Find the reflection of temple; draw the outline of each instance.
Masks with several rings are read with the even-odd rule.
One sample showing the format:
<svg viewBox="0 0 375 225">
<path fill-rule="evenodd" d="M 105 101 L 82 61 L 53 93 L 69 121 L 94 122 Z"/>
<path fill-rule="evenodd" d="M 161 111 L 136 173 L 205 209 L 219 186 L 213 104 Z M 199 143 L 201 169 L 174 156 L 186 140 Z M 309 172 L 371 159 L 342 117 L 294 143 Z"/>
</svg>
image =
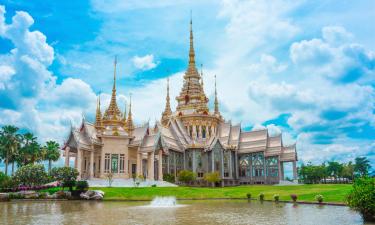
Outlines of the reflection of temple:
<svg viewBox="0 0 375 225">
<path fill-rule="evenodd" d="M 218 171 L 226 184 L 237 180 L 243 183 L 278 183 L 283 177 L 283 162 L 293 162 L 294 179 L 296 175 L 296 167 L 297 155 L 295 146 L 283 146 L 281 135 L 271 137 L 266 130 L 243 132 L 240 125 L 232 125 L 230 121 L 225 121 L 220 113 L 215 83 L 214 111 L 210 111 L 207 105 L 209 100 L 204 93 L 202 75 L 197 71 L 193 43 L 192 23 L 190 25 L 190 39 L 189 64 L 184 76 L 184 82 L 180 94 L 176 98 L 178 105 L 173 113 L 170 107 L 169 84 L 167 88 L 166 104 L 160 121 L 153 128 L 146 124 L 135 128 L 132 118 L 131 100 L 128 114 L 119 110 L 116 100 L 116 61 L 115 64 L 114 81 L 111 100 L 109 106 L 102 116 L 100 98 L 97 106 L 95 123 L 92 124 L 84 120 L 78 129 L 72 129 L 64 147 L 67 166 L 69 162 L 69 156 L 75 156 L 75 167 L 80 173 L 81 178 L 103 177 L 112 171 L 114 177 L 129 178 L 133 175 L 143 175 L 149 179 L 155 179 L 162 180 L 164 174 L 171 174 L 176 176 L 178 172 L 185 169 L 194 171 L 200 180 L 206 172 Z"/>
</svg>

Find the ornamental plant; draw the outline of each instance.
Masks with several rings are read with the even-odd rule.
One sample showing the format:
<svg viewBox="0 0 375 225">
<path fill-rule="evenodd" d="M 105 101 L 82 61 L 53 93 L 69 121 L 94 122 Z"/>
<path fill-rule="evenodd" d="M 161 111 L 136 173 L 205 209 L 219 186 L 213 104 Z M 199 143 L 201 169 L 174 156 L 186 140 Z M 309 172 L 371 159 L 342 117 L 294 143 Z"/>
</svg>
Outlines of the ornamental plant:
<svg viewBox="0 0 375 225">
<path fill-rule="evenodd" d="M 274 196 L 273 197 L 275 202 L 279 202 L 279 194 L 274 194 Z"/>
<path fill-rule="evenodd" d="M 77 181 L 76 184 L 76 190 L 83 191 L 87 191 L 89 187 L 89 185 L 87 181 L 85 180 L 80 180 L 82 181 Z"/>
<path fill-rule="evenodd" d="M 63 188 L 66 187 L 68 187 L 71 192 L 73 188 L 74 185 L 75 187 L 77 176 L 78 178 L 79 173 L 77 170 L 77 169 L 69 167 L 57 167 L 59 168 L 54 168 L 51 170 L 51 174 L 53 178 L 62 183 Z"/>
<path fill-rule="evenodd" d="M 262 201 L 263 201 L 265 196 L 264 193 L 260 193 L 259 196 L 259 200 Z"/>
<path fill-rule="evenodd" d="M 211 173 L 205 173 L 204 176 L 204 180 L 212 184 L 213 187 L 216 185 L 214 184 L 221 181 L 220 174 L 217 172 L 213 172 Z"/>
<path fill-rule="evenodd" d="M 291 194 L 290 196 L 294 203 L 295 202 L 297 201 L 297 195 L 295 194 Z"/>
<path fill-rule="evenodd" d="M 324 199 L 323 195 L 319 194 L 315 196 L 315 199 L 320 203 L 322 203 Z"/>
<path fill-rule="evenodd" d="M 367 221 L 375 221 L 375 179 L 373 178 L 358 178 L 360 179 L 356 179 L 353 185 L 353 188 L 347 197 L 347 200 L 349 207 L 361 213 L 364 220 Z"/>
<path fill-rule="evenodd" d="M 248 199 L 251 199 L 251 193 L 247 193 L 246 195 Z"/>
<path fill-rule="evenodd" d="M 178 179 L 179 181 L 184 183 L 186 184 L 190 182 L 195 180 L 196 178 L 196 174 L 194 172 L 187 170 L 183 170 L 178 173 Z"/>
<path fill-rule="evenodd" d="M 17 170 L 13 178 L 18 184 L 26 186 L 37 186 L 42 184 L 46 182 L 47 178 L 47 173 L 46 173 L 43 165 L 38 164 L 34 165 L 33 164 L 29 164 L 25 166 L 23 166 Z"/>
</svg>

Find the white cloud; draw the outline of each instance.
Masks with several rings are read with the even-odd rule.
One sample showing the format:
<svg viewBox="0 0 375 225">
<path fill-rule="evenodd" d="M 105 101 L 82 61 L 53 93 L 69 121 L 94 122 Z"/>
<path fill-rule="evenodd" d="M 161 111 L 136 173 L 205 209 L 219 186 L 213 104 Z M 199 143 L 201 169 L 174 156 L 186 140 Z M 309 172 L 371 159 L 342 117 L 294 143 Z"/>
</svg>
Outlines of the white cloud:
<svg viewBox="0 0 375 225">
<path fill-rule="evenodd" d="M 10 81 L 11 77 L 15 74 L 15 70 L 11 67 L 7 65 L 0 65 L 0 90 L 4 90 L 6 87 L 6 83 Z"/>
<path fill-rule="evenodd" d="M 156 64 L 158 63 L 154 62 L 154 56 L 151 54 L 149 54 L 142 57 L 140 56 L 134 56 L 132 59 L 132 61 L 135 67 L 142 70 L 149 70 L 154 68 L 158 65 Z"/>
</svg>

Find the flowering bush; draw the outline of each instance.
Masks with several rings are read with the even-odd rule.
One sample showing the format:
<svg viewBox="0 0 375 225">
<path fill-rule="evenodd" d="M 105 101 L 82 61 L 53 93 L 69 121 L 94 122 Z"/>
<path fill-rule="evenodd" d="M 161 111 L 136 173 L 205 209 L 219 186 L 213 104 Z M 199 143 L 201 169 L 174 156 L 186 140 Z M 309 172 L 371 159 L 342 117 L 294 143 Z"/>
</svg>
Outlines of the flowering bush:
<svg viewBox="0 0 375 225">
<path fill-rule="evenodd" d="M 42 184 L 48 180 L 47 177 L 48 177 L 43 165 L 35 165 L 29 164 L 18 169 L 15 174 L 13 178 L 17 183 L 26 186 L 37 186 Z"/>
<path fill-rule="evenodd" d="M 276 203 L 277 202 L 279 201 L 279 194 L 275 194 L 273 197 Z"/>
<path fill-rule="evenodd" d="M 361 213 L 365 221 L 375 221 L 375 185 L 375 179 L 373 178 L 363 178 L 359 179 L 356 179 L 353 185 L 353 188 L 349 194 L 347 198 L 347 200 L 349 207 Z"/>
<path fill-rule="evenodd" d="M 290 196 L 294 203 L 295 202 L 297 201 L 297 195 L 295 194 L 291 194 Z"/>
<path fill-rule="evenodd" d="M 319 194 L 315 196 L 315 199 L 320 203 L 322 203 L 324 198 L 323 199 L 323 195 Z"/>
<path fill-rule="evenodd" d="M 263 201 L 265 196 L 264 197 L 264 193 L 260 193 L 259 196 L 259 200 L 262 201 Z"/>
</svg>

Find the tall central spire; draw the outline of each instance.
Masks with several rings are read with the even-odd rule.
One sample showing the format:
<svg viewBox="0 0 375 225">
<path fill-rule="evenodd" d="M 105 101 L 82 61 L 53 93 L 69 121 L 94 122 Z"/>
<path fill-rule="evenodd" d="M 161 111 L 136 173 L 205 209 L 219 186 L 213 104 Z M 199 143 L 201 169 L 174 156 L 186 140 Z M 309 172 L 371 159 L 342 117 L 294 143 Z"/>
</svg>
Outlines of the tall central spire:
<svg viewBox="0 0 375 225">
<path fill-rule="evenodd" d="M 193 37 L 192 22 L 192 18 L 190 18 L 190 41 L 189 58 L 189 66 L 195 66 L 195 54 L 193 41 Z"/>
<path fill-rule="evenodd" d="M 115 56 L 114 65 L 114 78 L 112 91 L 111 104 L 113 100 L 115 103 L 116 101 L 116 74 L 117 60 L 117 56 Z"/>
<path fill-rule="evenodd" d="M 110 103 L 108 108 L 105 112 L 104 117 L 103 119 L 105 120 L 120 121 L 121 119 L 121 113 L 118 107 L 116 100 L 116 73 L 117 61 L 117 57 L 115 57 L 114 63 L 114 67 L 113 84 L 112 93 Z"/>
<path fill-rule="evenodd" d="M 166 103 L 165 108 L 162 114 L 162 124 L 165 125 L 168 123 L 168 120 L 171 115 L 172 115 L 172 111 L 170 105 L 169 87 L 169 76 L 167 79 L 167 88 Z"/>
</svg>

